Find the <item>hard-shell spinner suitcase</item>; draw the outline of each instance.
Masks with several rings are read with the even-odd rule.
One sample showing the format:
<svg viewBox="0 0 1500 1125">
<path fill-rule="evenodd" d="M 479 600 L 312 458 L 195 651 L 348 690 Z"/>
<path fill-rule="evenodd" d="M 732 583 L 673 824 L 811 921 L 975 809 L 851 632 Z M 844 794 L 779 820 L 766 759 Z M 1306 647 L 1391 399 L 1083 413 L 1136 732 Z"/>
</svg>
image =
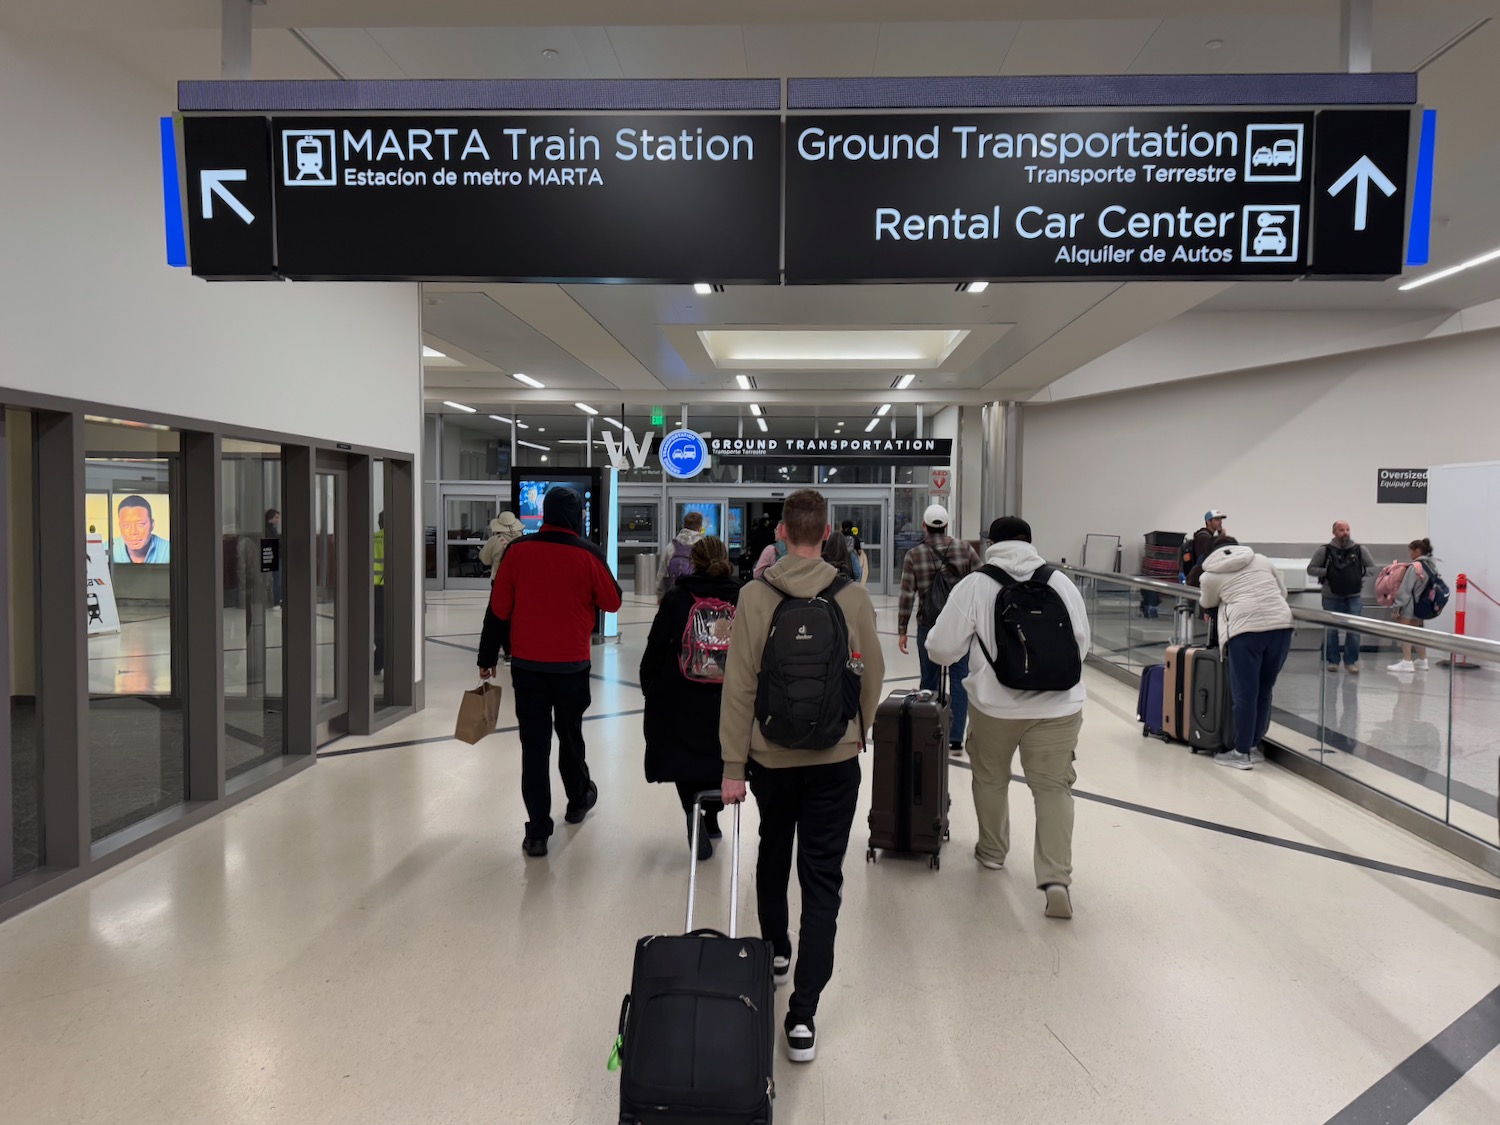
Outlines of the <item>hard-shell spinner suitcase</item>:
<svg viewBox="0 0 1500 1125">
<path fill-rule="evenodd" d="M 694 928 L 698 833 L 702 831 L 702 815 L 695 815 L 692 846 L 687 852 L 690 868 L 686 934 L 642 937 L 637 944 L 630 992 L 622 1004 L 618 1045 L 621 1067 L 620 1125 L 772 1125 L 775 1008 L 771 945 L 761 940 L 736 937 L 739 891 L 740 805 L 733 809 L 731 898 L 728 932 Z M 717 791 L 698 794 L 697 805 L 721 799 Z"/>
<path fill-rule="evenodd" d="M 876 711 L 874 731 L 872 806 L 869 815 L 870 837 L 866 861 L 875 861 L 878 849 L 929 855 L 929 867 L 940 867 L 940 853 L 949 831 L 948 767 L 952 710 L 943 695 L 920 691 L 892 692 Z"/>
</svg>

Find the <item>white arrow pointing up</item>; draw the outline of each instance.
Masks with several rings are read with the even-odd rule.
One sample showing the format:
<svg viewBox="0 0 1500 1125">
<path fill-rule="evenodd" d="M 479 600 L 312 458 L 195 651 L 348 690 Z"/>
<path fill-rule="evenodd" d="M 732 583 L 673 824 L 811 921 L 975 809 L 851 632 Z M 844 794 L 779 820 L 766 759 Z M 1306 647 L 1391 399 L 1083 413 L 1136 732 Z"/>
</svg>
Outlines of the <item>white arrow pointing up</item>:
<svg viewBox="0 0 1500 1125">
<path fill-rule="evenodd" d="M 202 200 L 203 215 L 205 219 L 212 219 L 214 215 L 213 196 L 217 195 L 247 224 L 254 222 L 254 216 L 243 203 L 239 200 L 224 186 L 225 182 L 244 182 L 247 178 L 247 171 L 243 169 L 228 169 L 226 170 L 203 170 L 201 174 Z"/>
<path fill-rule="evenodd" d="M 1351 182 L 1356 184 L 1354 231 L 1366 230 L 1369 190 L 1372 183 L 1388 198 L 1396 192 L 1396 187 L 1366 155 L 1362 157 L 1328 189 L 1329 196 L 1338 196 Z"/>
</svg>

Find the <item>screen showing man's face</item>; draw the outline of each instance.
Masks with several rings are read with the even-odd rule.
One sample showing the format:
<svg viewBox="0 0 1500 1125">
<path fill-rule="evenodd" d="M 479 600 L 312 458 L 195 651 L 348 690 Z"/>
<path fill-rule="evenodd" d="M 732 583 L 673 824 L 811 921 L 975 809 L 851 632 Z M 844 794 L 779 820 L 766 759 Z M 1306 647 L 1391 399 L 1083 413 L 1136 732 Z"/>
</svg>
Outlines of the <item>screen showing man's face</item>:
<svg viewBox="0 0 1500 1125">
<path fill-rule="evenodd" d="M 118 526 L 121 537 L 130 551 L 137 553 L 145 551 L 154 529 L 154 522 L 146 509 L 138 506 L 122 506 L 118 512 Z"/>
</svg>

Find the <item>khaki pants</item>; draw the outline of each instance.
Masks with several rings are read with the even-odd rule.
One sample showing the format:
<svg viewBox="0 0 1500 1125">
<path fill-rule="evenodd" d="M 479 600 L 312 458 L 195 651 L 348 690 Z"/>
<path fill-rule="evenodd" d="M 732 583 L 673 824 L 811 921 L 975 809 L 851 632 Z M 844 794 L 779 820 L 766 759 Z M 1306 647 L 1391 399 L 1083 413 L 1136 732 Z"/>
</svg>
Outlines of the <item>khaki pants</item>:
<svg viewBox="0 0 1500 1125">
<path fill-rule="evenodd" d="M 1022 767 L 1034 799 L 1036 814 L 1034 857 L 1037 886 L 1071 885 L 1071 846 L 1074 817 L 1072 786 L 1077 779 L 1073 764 L 1083 714 L 1040 720 L 1011 720 L 994 718 L 976 710 L 971 711 L 968 745 L 973 775 L 973 794 L 979 825 L 978 856 L 1003 863 L 1009 850 L 1010 820 L 1008 797 L 1013 759 L 1019 747 Z"/>
</svg>

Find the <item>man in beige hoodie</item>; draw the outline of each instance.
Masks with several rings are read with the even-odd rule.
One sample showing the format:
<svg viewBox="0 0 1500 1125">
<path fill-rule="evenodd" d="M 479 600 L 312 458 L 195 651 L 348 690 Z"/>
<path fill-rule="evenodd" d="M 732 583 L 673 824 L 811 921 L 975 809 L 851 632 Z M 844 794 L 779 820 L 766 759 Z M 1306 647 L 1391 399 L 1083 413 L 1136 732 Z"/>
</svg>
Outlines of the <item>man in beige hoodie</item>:
<svg viewBox="0 0 1500 1125">
<path fill-rule="evenodd" d="M 763 938 L 773 946 L 773 966 L 778 986 L 791 975 L 792 952 L 787 898 L 795 840 L 802 907 L 796 976 L 784 1026 L 789 1060 L 808 1063 L 815 1057 L 815 1018 L 820 994 L 831 978 L 845 856 L 858 804 L 861 775 L 858 757 L 883 692 L 884 666 L 872 603 L 864 588 L 842 579 L 821 557 L 821 544 L 829 533 L 827 500 L 815 490 L 799 490 L 786 499 L 779 536 L 787 543 L 787 555 L 741 592 L 728 656 L 721 708 L 720 735 L 724 765 L 723 797 L 727 805 L 744 801 L 747 781 L 759 808 L 761 824 L 757 876 L 758 913 Z M 758 714 L 757 697 L 766 670 L 763 664 L 776 612 L 785 606 L 813 624 L 786 635 L 821 644 L 816 621 L 829 619 L 816 601 L 830 597 L 847 633 L 848 660 L 838 653 L 831 662 L 848 664 L 857 653 L 863 664 L 858 713 L 825 749 L 792 749 L 768 739 L 764 729 L 784 726 L 783 716 Z M 775 670 L 806 688 L 808 666 L 780 662 Z M 829 667 L 828 690 L 843 693 L 844 680 Z M 763 698 L 774 699 L 779 692 L 768 690 Z"/>
</svg>

